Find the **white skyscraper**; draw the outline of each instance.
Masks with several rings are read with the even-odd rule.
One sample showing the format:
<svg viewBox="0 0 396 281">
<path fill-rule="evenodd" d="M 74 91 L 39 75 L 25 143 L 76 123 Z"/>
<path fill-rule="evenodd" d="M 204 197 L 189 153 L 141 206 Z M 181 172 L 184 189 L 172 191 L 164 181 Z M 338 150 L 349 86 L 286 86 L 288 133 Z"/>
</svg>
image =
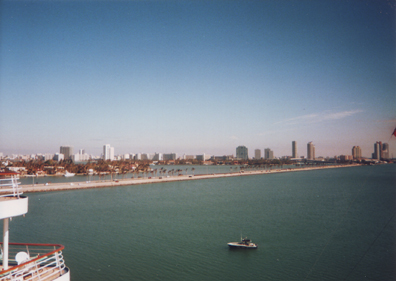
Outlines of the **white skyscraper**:
<svg viewBox="0 0 396 281">
<path fill-rule="evenodd" d="M 255 152 L 255 158 L 256 160 L 261 159 L 261 150 L 260 149 L 256 149 Z"/>
<path fill-rule="evenodd" d="M 106 144 L 105 146 L 104 144 L 103 151 L 103 159 L 105 160 L 109 160 L 113 161 L 114 159 L 114 147 L 111 147 L 110 144 Z"/>
<path fill-rule="evenodd" d="M 311 142 L 310 141 L 307 145 L 307 159 L 310 160 L 314 160 L 315 158 L 315 147 L 313 143 Z"/>
</svg>

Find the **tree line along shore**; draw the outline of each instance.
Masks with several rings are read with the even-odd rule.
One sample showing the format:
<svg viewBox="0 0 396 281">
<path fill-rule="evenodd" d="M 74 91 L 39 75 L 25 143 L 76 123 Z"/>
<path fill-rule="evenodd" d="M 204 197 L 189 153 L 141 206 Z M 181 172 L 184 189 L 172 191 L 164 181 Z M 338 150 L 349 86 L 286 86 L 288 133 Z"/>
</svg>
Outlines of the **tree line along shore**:
<svg viewBox="0 0 396 281">
<path fill-rule="evenodd" d="M 142 173 L 148 173 L 157 170 L 153 164 L 160 165 L 239 165 L 244 168 L 270 169 L 274 167 L 283 168 L 284 165 L 291 165 L 311 167 L 325 165 L 328 163 L 301 161 L 303 162 L 296 162 L 289 159 L 277 159 L 243 160 L 221 161 L 199 161 L 195 160 L 187 160 L 158 161 L 154 162 L 149 160 L 119 160 L 115 161 L 105 160 L 92 160 L 85 163 L 75 163 L 70 160 L 64 160 L 60 161 L 48 160 L 13 161 L 1 162 L 0 171 L 4 171 L 11 170 L 19 173 L 20 177 L 31 176 L 59 176 L 63 175 L 67 172 L 79 175 L 97 174 L 101 175 L 117 173 L 117 174 Z M 166 172 L 180 174 L 182 170 L 169 168 Z M 349 161 L 337 164 L 353 164 Z"/>
</svg>

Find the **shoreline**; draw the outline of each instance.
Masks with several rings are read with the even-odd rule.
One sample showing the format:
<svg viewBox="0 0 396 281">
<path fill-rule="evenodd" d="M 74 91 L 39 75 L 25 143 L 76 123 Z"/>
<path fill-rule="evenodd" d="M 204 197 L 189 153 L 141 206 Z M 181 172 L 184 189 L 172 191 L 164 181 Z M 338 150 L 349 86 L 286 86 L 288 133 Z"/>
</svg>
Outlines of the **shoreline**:
<svg viewBox="0 0 396 281">
<path fill-rule="evenodd" d="M 139 185 L 146 184 L 193 180 L 198 180 L 216 178 L 220 178 L 240 176 L 271 174 L 291 172 L 310 171 L 326 169 L 363 166 L 360 164 L 353 164 L 351 165 L 339 165 L 329 166 L 311 167 L 287 169 L 268 170 L 248 171 L 229 173 L 208 174 L 192 175 L 184 175 L 168 177 L 162 177 L 125 179 L 100 181 L 82 182 L 53 183 L 40 185 L 36 184 L 32 185 L 19 185 L 19 189 L 24 193 L 42 192 L 59 191 L 70 190 L 85 189 L 100 188 L 120 186 Z M 5 193 L 0 190 L 0 194 Z"/>
</svg>

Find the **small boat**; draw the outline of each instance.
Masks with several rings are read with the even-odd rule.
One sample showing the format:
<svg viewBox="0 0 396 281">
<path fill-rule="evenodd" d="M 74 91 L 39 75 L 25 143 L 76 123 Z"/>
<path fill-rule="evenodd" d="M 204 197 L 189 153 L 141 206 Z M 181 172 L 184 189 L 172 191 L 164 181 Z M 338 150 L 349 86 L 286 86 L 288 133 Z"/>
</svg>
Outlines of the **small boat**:
<svg viewBox="0 0 396 281">
<path fill-rule="evenodd" d="M 252 249 L 256 249 L 258 248 L 257 244 L 253 243 L 250 239 L 244 238 L 243 239 L 241 235 L 241 242 L 231 242 L 227 244 L 230 248 L 241 248 Z"/>
<path fill-rule="evenodd" d="M 71 177 L 75 176 L 75 173 L 69 173 L 66 169 L 65 175 L 64 173 L 64 177 Z"/>
</svg>

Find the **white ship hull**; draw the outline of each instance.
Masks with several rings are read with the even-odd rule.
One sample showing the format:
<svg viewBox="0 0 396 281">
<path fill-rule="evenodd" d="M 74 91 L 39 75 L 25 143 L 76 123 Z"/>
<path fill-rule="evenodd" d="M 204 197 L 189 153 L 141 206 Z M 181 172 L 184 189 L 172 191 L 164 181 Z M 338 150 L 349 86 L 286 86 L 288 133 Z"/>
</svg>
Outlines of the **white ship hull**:
<svg viewBox="0 0 396 281">
<path fill-rule="evenodd" d="M 254 249 L 258 248 L 256 244 L 252 243 L 248 245 L 244 244 L 241 244 L 237 242 L 232 242 L 227 245 L 231 248 L 241 248 Z"/>
</svg>

